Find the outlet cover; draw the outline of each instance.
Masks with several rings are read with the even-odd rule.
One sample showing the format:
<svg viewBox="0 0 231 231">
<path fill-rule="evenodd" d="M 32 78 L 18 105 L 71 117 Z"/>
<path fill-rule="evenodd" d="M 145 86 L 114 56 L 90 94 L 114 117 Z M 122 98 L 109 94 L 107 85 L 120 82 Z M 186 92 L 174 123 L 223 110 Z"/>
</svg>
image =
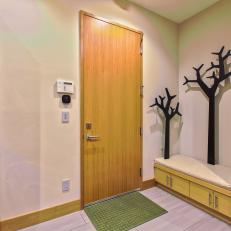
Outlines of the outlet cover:
<svg viewBox="0 0 231 231">
<path fill-rule="evenodd" d="M 69 116 L 70 118 L 69 113 L 68 111 L 62 111 L 62 123 L 69 123 Z"/>
<path fill-rule="evenodd" d="M 70 180 L 68 179 L 63 179 L 62 182 L 62 192 L 68 192 L 70 189 Z"/>
</svg>

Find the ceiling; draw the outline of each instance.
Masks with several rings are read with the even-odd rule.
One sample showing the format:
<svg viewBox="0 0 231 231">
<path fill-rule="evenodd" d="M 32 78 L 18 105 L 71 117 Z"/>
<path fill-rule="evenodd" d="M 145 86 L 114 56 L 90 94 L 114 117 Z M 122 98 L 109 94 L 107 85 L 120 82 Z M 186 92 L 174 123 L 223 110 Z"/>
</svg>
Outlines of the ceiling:
<svg viewBox="0 0 231 231">
<path fill-rule="evenodd" d="M 215 3 L 219 1 L 220 0 L 130 0 L 130 2 L 136 3 L 136 4 L 148 9 L 156 13 L 173 21 L 177 23 L 180 23 L 198 13 L 202 11 Z"/>
</svg>

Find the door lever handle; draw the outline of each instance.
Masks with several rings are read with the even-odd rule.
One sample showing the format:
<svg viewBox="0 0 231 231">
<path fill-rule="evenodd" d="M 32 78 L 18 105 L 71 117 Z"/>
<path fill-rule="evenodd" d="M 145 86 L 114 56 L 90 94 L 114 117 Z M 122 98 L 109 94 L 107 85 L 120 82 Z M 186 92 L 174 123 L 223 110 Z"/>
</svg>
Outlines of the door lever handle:
<svg viewBox="0 0 231 231">
<path fill-rule="evenodd" d="M 89 141 L 98 141 L 100 138 L 100 136 L 95 136 L 87 134 L 86 136 L 86 140 Z"/>
</svg>

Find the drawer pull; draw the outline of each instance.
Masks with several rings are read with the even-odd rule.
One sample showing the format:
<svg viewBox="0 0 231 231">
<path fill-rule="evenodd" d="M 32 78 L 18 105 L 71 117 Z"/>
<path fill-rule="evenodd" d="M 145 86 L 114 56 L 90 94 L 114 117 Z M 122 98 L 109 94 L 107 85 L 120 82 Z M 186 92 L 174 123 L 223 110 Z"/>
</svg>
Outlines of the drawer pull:
<svg viewBox="0 0 231 231">
<path fill-rule="evenodd" d="M 170 177 L 170 178 L 170 186 L 172 189 L 173 181 L 172 177 Z"/>
<path fill-rule="evenodd" d="M 166 183 L 168 187 L 169 185 L 169 176 L 166 176 Z"/>
<path fill-rule="evenodd" d="M 218 198 L 219 197 L 215 196 L 215 207 L 217 210 L 218 206 Z"/>
<path fill-rule="evenodd" d="M 210 192 L 209 194 L 209 206 L 213 205 L 212 204 L 212 196 Z"/>
</svg>

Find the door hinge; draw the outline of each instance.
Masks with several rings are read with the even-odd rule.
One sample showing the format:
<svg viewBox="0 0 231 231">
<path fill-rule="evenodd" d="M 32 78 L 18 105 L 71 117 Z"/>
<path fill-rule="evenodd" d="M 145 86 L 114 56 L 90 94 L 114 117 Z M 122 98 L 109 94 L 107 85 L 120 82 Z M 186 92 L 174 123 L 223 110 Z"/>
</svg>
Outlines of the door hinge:
<svg viewBox="0 0 231 231">
<path fill-rule="evenodd" d="M 143 136 L 143 129 L 144 128 L 140 127 L 140 136 Z"/>
<path fill-rule="evenodd" d="M 142 177 L 142 168 L 140 168 L 140 177 Z"/>
<path fill-rule="evenodd" d="M 142 84 L 140 87 L 140 96 L 143 97 L 143 90 L 144 86 Z"/>
<path fill-rule="evenodd" d="M 140 41 L 140 54 L 142 57 L 143 53 L 143 36 Z"/>
</svg>

